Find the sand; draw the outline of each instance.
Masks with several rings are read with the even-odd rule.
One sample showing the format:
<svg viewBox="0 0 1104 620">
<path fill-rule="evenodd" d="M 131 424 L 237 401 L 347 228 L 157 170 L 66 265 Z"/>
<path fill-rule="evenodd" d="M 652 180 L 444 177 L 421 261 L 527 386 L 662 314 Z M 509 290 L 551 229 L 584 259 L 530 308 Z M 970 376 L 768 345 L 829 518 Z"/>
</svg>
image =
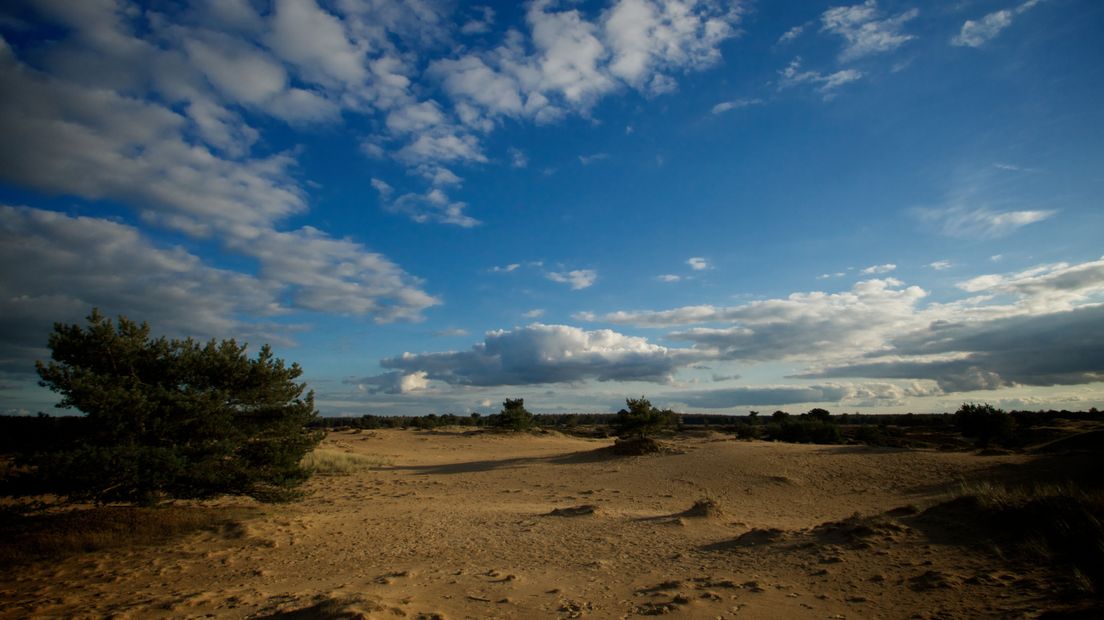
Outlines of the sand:
<svg viewBox="0 0 1104 620">
<path fill-rule="evenodd" d="M 498 435 L 458 430 L 330 432 L 322 447 L 377 458 L 377 467 L 347 475 L 315 476 L 307 485 L 307 498 L 294 504 L 266 506 L 240 528 L 192 534 L 163 546 L 88 553 L 0 576 L 0 617 L 239 618 L 616 618 L 664 614 L 674 618 L 1031 618 L 1047 608 L 1055 587 L 1046 568 L 1001 561 L 984 549 L 965 547 L 914 513 L 944 498 L 959 481 L 983 477 L 995 468 L 1023 463 L 1029 456 L 749 442 L 709 432 L 672 442 L 684 453 L 625 457 L 598 450 L 612 442 L 548 434 Z"/>
</svg>

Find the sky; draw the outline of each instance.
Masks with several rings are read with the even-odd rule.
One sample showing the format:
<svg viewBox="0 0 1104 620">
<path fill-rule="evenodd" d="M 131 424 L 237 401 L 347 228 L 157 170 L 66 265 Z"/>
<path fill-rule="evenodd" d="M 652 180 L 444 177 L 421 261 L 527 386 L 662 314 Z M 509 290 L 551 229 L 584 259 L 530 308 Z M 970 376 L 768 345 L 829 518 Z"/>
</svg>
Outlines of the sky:
<svg viewBox="0 0 1104 620">
<path fill-rule="evenodd" d="M 606 412 L 642 395 L 679 411 L 730 413 L 777 410 L 888 413 L 954 411 L 962 402 L 987 402 L 1007 409 L 1104 408 L 1104 4 L 1096 0 L 1009 0 L 800 2 L 657 0 L 463 2 L 427 0 L 222 0 L 141 3 L 128 0 L 12 0 L 0 11 L 0 413 L 55 412 L 56 395 L 37 385 L 33 362 L 48 359 L 47 338 L 54 322 L 81 323 L 92 309 L 149 322 L 155 334 L 272 344 L 277 356 L 300 364 L 322 415 L 493 413 L 504 399 L 521 397 L 534 412 Z"/>
</svg>

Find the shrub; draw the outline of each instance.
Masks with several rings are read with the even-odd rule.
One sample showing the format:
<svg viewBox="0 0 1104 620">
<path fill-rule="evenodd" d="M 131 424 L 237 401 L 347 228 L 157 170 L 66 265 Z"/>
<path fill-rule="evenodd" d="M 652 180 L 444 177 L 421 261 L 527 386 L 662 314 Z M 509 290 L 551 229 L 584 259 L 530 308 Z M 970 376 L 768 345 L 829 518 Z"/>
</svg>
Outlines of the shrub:
<svg viewBox="0 0 1104 620">
<path fill-rule="evenodd" d="M 627 410 L 623 409 L 618 412 L 612 423 L 618 435 L 622 437 L 635 436 L 643 438 L 661 431 L 673 425 L 675 420 L 675 414 L 670 410 L 661 410 L 655 407 L 646 398 L 642 397 L 638 399 L 626 399 Z"/>
<path fill-rule="evenodd" d="M 1014 427 L 1014 420 L 1009 414 L 988 404 L 964 403 L 954 415 L 955 424 L 963 436 L 976 439 L 979 446 L 986 446 L 993 442 L 1002 443 L 1011 438 Z"/>
<path fill-rule="evenodd" d="M 48 342 L 53 361 L 36 365 L 42 384 L 63 396 L 57 407 L 74 408 L 87 415 L 83 433 L 24 457 L 40 490 L 79 499 L 151 503 L 163 498 L 201 498 L 224 494 L 241 494 L 264 500 L 287 500 L 310 473 L 299 464 L 303 456 L 317 445 L 321 433 L 305 428 L 316 416 L 312 393 L 303 394 L 306 385 L 294 382 L 303 373 L 297 363 L 287 367 L 265 344 L 252 360 L 245 355 L 246 347 L 232 340 L 200 342 L 150 337 L 150 326 L 119 317 L 117 325 L 94 309 L 86 326 L 56 324 Z"/>
<path fill-rule="evenodd" d="M 780 423 L 773 423 L 768 426 L 767 431 L 770 438 L 776 440 L 794 443 L 836 444 L 843 442 L 842 434 L 836 425 L 816 420 L 805 419 L 792 421 L 788 419 Z"/>
<path fill-rule="evenodd" d="M 503 404 L 503 407 L 500 413 L 492 416 L 492 424 L 494 427 L 516 431 L 523 431 L 531 429 L 534 425 L 534 419 L 532 414 L 525 409 L 524 404 L 524 399 L 506 399 Z"/>
</svg>

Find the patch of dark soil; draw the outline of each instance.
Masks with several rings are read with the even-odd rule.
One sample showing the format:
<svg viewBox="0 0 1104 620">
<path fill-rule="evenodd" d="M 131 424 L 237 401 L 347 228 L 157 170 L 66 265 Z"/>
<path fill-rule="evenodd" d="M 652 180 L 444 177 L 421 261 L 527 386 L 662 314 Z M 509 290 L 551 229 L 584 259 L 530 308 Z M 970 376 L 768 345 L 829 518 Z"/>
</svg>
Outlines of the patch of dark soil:
<svg viewBox="0 0 1104 620">
<path fill-rule="evenodd" d="M 573 517 L 590 515 L 595 514 L 598 508 L 597 506 L 588 504 L 571 507 L 554 509 L 548 514 L 552 516 Z"/>
</svg>

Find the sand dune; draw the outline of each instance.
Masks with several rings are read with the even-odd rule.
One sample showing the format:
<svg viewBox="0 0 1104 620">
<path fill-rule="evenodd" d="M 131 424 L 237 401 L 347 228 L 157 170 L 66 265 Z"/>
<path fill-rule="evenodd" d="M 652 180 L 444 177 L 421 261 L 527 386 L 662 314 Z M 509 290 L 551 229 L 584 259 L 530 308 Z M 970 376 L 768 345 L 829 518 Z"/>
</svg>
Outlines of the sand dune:
<svg viewBox="0 0 1104 620">
<path fill-rule="evenodd" d="M 0 616 L 308 618 L 611 618 L 663 614 L 678 618 L 902 618 L 1032 617 L 1046 608 L 1055 588 L 1044 568 L 1000 562 L 993 555 L 961 545 L 953 529 L 921 513 L 959 482 L 1032 457 L 734 441 L 716 433 L 675 440 L 684 453 L 621 458 L 599 450 L 610 442 L 559 435 L 507 435 L 389 430 L 330 433 L 323 448 L 371 457 L 374 467 L 346 475 L 314 476 L 304 502 L 264 508 L 240 527 L 189 535 L 166 546 L 84 554 L 2 576 Z"/>
</svg>

